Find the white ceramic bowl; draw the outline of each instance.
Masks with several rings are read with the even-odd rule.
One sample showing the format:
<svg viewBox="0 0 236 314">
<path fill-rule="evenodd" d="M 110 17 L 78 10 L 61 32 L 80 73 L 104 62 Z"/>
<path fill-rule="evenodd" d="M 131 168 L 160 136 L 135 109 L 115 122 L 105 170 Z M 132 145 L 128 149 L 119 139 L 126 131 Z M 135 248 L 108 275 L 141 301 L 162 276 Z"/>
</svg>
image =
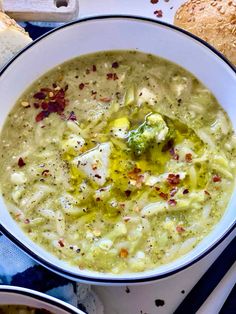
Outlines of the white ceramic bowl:
<svg viewBox="0 0 236 314">
<path fill-rule="evenodd" d="M 29 307 L 44 309 L 56 314 L 86 314 L 75 307 L 55 298 L 39 292 L 29 289 L 14 286 L 10 286 L 0 285 L 0 305 L 18 305 L 31 306 Z"/>
<path fill-rule="evenodd" d="M 211 47 L 199 39 L 173 26 L 144 18 L 117 16 L 90 18 L 73 22 L 51 32 L 35 41 L 18 54 L 1 72 L 0 81 L 0 101 L 1 105 L 0 128 L 18 98 L 27 87 L 41 75 L 62 62 L 80 55 L 99 51 L 119 49 L 135 49 L 163 57 L 180 65 L 190 71 L 204 83 L 213 93 L 231 118 L 235 130 L 236 128 L 236 74 L 235 70 L 224 57 Z M 21 230 L 10 216 L 4 204 L 4 200 L 0 198 L 0 213 L 1 229 L 4 234 L 37 261 L 52 270 L 64 276 L 81 281 L 104 284 L 120 284 L 145 282 L 165 277 L 185 268 L 197 261 L 208 253 L 227 236 L 234 227 L 236 218 L 235 210 L 236 202 L 236 193 L 234 193 L 230 204 L 220 222 L 208 236 L 194 249 L 186 255 L 175 261 L 152 270 L 139 273 L 117 275 L 105 274 L 83 270 L 73 267 L 53 256 L 32 242 Z"/>
</svg>

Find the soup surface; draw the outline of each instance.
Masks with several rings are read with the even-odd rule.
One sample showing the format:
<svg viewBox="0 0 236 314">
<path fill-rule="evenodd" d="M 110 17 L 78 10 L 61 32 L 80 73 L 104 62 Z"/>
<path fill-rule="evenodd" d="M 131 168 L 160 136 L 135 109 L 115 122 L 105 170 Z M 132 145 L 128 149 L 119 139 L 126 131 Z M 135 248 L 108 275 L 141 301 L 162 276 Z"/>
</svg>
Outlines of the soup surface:
<svg viewBox="0 0 236 314">
<path fill-rule="evenodd" d="M 10 113 L 2 130 L 0 146 L 0 174 L 1 190 L 11 214 L 31 239 L 58 257 L 82 269 L 113 273 L 136 272 L 147 270 L 172 261 L 191 250 L 198 242 L 210 232 L 225 211 L 234 187 L 236 139 L 228 117 L 209 90 L 192 75 L 182 68 L 161 58 L 134 51 L 113 51 L 82 56 L 59 66 L 43 76 L 26 91 Z"/>
<path fill-rule="evenodd" d="M 53 314 L 53 313 L 43 309 L 35 308 L 30 307 L 22 305 L 0 305 L 0 314 Z"/>
</svg>

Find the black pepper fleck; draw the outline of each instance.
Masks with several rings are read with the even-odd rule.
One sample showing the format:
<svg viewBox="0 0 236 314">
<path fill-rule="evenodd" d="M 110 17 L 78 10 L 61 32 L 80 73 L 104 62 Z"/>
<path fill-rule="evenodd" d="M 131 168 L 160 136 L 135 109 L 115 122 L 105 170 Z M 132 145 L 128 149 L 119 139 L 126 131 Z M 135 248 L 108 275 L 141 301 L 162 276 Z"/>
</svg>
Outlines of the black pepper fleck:
<svg viewBox="0 0 236 314">
<path fill-rule="evenodd" d="M 164 306 L 165 302 L 165 301 L 160 299 L 156 299 L 155 302 L 155 304 L 157 307 Z"/>
</svg>

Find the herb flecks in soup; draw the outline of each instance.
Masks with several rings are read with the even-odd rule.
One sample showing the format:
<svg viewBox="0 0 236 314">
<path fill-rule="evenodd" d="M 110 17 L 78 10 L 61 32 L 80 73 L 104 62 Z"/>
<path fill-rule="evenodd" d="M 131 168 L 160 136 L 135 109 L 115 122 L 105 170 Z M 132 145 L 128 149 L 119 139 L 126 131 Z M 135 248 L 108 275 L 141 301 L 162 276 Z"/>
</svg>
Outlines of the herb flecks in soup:
<svg viewBox="0 0 236 314">
<path fill-rule="evenodd" d="M 20 305 L 0 305 L 0 314 L 53 314 L 53 313 L 48 311 L 48 310 L 37 308 L 33 308 L 28 306 Z"/>
<path fill-rule="evenodd" d="M 230 121 L 211 93 L 193 75 L 176 65 L 151 55 L 127 52 L 106 52 L 84 56 L 70 61 L 56 68 L 42 77 L 27 90 L 11 112 L 2 131 L 1 140 L 1 188 L 11 214 L 32 240 L 60 258 L 80 268 L 103 272 L 119 273 L 144 271 L 169 262 L 188 252 L 208 234 L 220 219 L 228 204 L 234 185 L 235 161 L 235 137 Z"/>
</svg>

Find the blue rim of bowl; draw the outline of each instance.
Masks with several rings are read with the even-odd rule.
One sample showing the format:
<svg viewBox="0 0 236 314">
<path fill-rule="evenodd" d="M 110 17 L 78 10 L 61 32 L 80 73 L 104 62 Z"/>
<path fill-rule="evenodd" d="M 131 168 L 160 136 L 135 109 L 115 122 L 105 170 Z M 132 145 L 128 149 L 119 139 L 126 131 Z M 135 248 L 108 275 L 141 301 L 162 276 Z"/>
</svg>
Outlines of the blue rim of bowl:
<svg viewBox="0 0 236 314">
<path fill-rule="evenodd" d="M 42 258 L 27 247 L 19 240 L 0 224 L 0 231 L 10 240 L 28 255 L 43 266 L 63 276 L 74 280 L 93 283 L 125 285 L 126 284 L 150 282 L 165 278 L 173 275 L 193 265 L 209 254 L 212 251 L 236 228 L 236 219 L 231 227 L 211 246 L 193 259 L 182 266 L 178 267 L 171 271 L 162 274 L 139 278 L 134 279 L 130 278 L 123 279 L 119 278 L 106 278 L 103 279 L 85 275 L 77 275 L 53 264 Z M 4 73 L 11 64 L 22 54 L 36 44 L 51 34 L 72 25 L 79 24 L 89 21 L 112 19 L 124 19 L 140 21 L 160 25 L 184 34 L 205 46 L 221 59 L 236 73 L 236 67 L 225 57 L 217 50 L 205 41 L 189 32 L 174 25 L 148 18 L 134 15 L 101 15 L 79 19 L 55 28 L 41 36 L 24 48 L 9 61 L 0 71 L 0 76 Z M 112 276 L 112 274 L 103 274 L 108 275 Z"/>
<path fill-rule="evenodd" d="M 0 286 L 0 293 L 6 293 L 23 295 L 40 301 L 47 303 L 63 310 L 71 314 L 78 314 L 78 312 L 69 308 L 65 305 L 60 303 L 61 300 L 53 300 L 51 299 L 52 297 L 50 299 L 45 296 L 40 295 L 36 294 L 38 293 L 42 294 L 42 292 L 35 291 L 34 293 L 33 289 L 31 292 L 29 289 L 16 286 L 14 287 L 16 288 L 25 289 L 23 290 L 15 290 L 12 286 L 1 288 L 1 284 Z M 82 310 L 81 313 L 83 313 Z"/>
</svg>

